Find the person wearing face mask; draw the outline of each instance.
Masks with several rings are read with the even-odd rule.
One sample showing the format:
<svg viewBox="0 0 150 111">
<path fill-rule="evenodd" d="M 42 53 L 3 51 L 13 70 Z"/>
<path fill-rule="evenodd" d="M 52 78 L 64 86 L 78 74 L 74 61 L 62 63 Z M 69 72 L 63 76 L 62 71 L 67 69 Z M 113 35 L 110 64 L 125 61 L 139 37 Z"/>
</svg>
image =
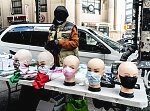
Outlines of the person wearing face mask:
<svg viewBox="0 0 150 111">
<path fill-rule="evenodd" d="M 22 75 L 26 74 L 29 70 L 29 65 L 32 59 L 32 55 L 30 51 L 23 49 L 22 49 L 18 51 L 17 52 L 14 57 L 14 64 L 13 62 L 15 70 L 14 75 L 10 78 L 11 86 L 14 82 L 15 83 L 19 81 L 19 77 Z"/>
<path fill-rule="evenodd" d="M 59 6 L 55 9 L 54 13 L 54 17 L 53 24 L 50 28 L 49 31 L 48 42 L 45 46 L 45 49 L 49 51 L 53 54 L 56 67 L 57 66 L 63 66 L 63 62 L 64 58 L 70 55 L 74 55 L 78 57 L 78 52 L 79 38 L 77 32 L 77 27 L 73 23 L 66 21 L 68 16 L 69 16 L 67 9 L 63 6 Z"/>
<path fill-rule="evenodd" d="M 78 58 L 75 56 L 71 55 L 69 56 L 68 56 L 64 59 L 63 64 L 63 72 L 65 77 L 64 84 L 64 85 L 69 86 L 75 86 L 75 72 L 76 74 L 79 70 L 79 66 L 80 62 Z"/>
<path fill-rule="evenodd" d="M 138 71 L 137 67 L 134 63 L 130 62 L 123 62 L 119 65 L 118 70 L 119 79 L 121 83 L 121 87 L 119 95 L 126 98 L 133 98 L 134 96 L 133 89 L 137 81 L 138 75 Z"/>
</svg>

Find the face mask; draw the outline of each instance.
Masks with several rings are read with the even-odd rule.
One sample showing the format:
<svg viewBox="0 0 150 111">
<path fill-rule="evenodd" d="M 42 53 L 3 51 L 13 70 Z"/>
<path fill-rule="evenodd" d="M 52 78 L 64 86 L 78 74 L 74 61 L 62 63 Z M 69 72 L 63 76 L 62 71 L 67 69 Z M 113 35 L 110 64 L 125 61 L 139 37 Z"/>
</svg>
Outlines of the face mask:
<svg viewBox="0 0 150 111">
<path fill-rule="evenodd" d="M 20 63 L 19 70 L 20 70 L 20 74 L 26 74 L 28 72 L 29 68 L 29 66 L 25 64 Z"/>
<path fill-rule="evenodd" d="M 87 72 L 86 76 L 88 80 L 90 85 L 95 85 L 100 84 L 101 75 L 99 75 L 90 71 L 87 71 Z"/>
<path fill-rule="evenodd" d="M 126 77 L 128 76 L 124 77 L 123 77 L 119 75 L 121 82 L 121 84 L 124 88 L 133 89 L 137 81 L 137 78 L 135 77 Z"/>
<path fill-rule="evenodd" d="M 74 75 L 74 70 L 71 68 L 67 66 L 63 69 L 64 76 L 67 78 L 72 78 Z"/>
<path fill-rule="evenodd" d="M 58 24 L 61 24 L 65 21 L 60 21 L 56 19 L 56 20 Z"/>
<path fill-rule="evenodd" d="M 46 74 L 50 73 L 50 68 L 48 66 L 44 65 L 45 66 L 39 65 L 38 68 L 38 72 L 41 73 Z"/>
</svg>

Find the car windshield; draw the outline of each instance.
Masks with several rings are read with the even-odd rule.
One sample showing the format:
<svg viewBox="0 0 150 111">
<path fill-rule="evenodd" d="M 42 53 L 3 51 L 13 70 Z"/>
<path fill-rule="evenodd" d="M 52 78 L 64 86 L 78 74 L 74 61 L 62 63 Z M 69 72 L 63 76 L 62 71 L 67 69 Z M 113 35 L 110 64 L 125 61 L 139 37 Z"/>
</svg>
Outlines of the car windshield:
<svg viewBox="0 0 150 111">
<path fill-rule="evenodd" d="M 116 42 L 112 39 L 108 37 L 105 35 L 104 35 L 100 32 L 96 30 L 92 29 L 87 29 L 99 38 L 108 45 L 115 50 L 120 51 L 123 49 L 123 46 L 120 44 Z"/>
</svg>

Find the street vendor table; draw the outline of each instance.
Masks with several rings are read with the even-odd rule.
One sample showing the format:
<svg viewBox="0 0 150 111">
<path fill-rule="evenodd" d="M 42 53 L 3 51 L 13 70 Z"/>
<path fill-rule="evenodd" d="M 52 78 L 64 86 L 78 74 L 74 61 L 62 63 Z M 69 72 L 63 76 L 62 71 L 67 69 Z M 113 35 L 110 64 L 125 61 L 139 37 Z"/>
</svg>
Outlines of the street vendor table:
<svg viewBox="0 0 150 111">
<path fill-rule="evenodd" d="M 138 80 L 137 84 L 140 84 L 140 89 L 134 89 L 134 98 L 130 98 L 130 99 L 119 96 L 120 88 L 120 86 L 119 85 L 115 85 L 115 88 L 110 88 L 102 87 L 100 92 L 94 92 L 88 91 L 88 84 L 80 85 L 78 83 L 74 86 L 64 86 L 63 84 L 65 79 L 62 73 L 55 74 L 53 74 L 53 76 L 52 80 L 46 83 L 44 87 L 45 89 L 57 91 L 70 94 L 80 95 L 86 97 L 95 98 L 100 100 L 107 101 L 115 103 L 123 104 L 124 105 L 136 107 L 140 108 L 144 108 L 148 106 L 148 101 L 143 81 L 141 78 L 138 78 Z M 33 80 L 19 80 L 18 84 L 26 85 L 31 86 L 32 86 Z M 0 75 L 0 80 L 8 82 L 6 83 L 8 84 L 9 82 L 9 78 L 13 75 L 10 75 L 6 77 L 1 77 Z M 8 85 L 9 86 L 8 88 L 10 88 L 11 87 Z"/>
</svg>

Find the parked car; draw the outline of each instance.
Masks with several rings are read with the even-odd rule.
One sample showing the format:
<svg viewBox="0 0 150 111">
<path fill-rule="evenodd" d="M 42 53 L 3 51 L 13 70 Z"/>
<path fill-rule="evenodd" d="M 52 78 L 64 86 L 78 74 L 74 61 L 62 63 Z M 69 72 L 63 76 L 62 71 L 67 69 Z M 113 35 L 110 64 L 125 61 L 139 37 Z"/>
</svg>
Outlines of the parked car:
<svg viewBox="0 0 150 111">
<path fill-rule="evenodd" d="M 47 41 L 49 32 L 49 27 L 52 25 L 50 24 L 22 24 L 18 25 L 11 25 L 0 34 L 0 51 L 3 52 L 15 52 L 20 49 L 26 49 L 31 51 L 34 59 L 36 59 L 36 58 L 40 51 L 41 52 L 45 50 L 44 47 Z M 79 40 L 79 56 L 81 63 L 87 63 L 90 59 L 94 58 L 98 58 L 102 59 L 105 63 L 106 64 L 111 64 L 113 61 L 120 60 L 120 58 L 123 52 L 123 46 L 120 44 L 111 39 L 105 35 L 103 35 L 97 31 L 95 31 L 89 28 L 83 27 L 78 26 L 78 34 L 80 39 Z"/>
<path fill-rule="evenodd" d="M 124 46 L 125 47 L 127 47 L 131 45 L 132 43 L 133 45 L 133 37 L 127 37 L 122 39 L 121 39 L 116 42 L 118 42 Z"/>
</svg>

